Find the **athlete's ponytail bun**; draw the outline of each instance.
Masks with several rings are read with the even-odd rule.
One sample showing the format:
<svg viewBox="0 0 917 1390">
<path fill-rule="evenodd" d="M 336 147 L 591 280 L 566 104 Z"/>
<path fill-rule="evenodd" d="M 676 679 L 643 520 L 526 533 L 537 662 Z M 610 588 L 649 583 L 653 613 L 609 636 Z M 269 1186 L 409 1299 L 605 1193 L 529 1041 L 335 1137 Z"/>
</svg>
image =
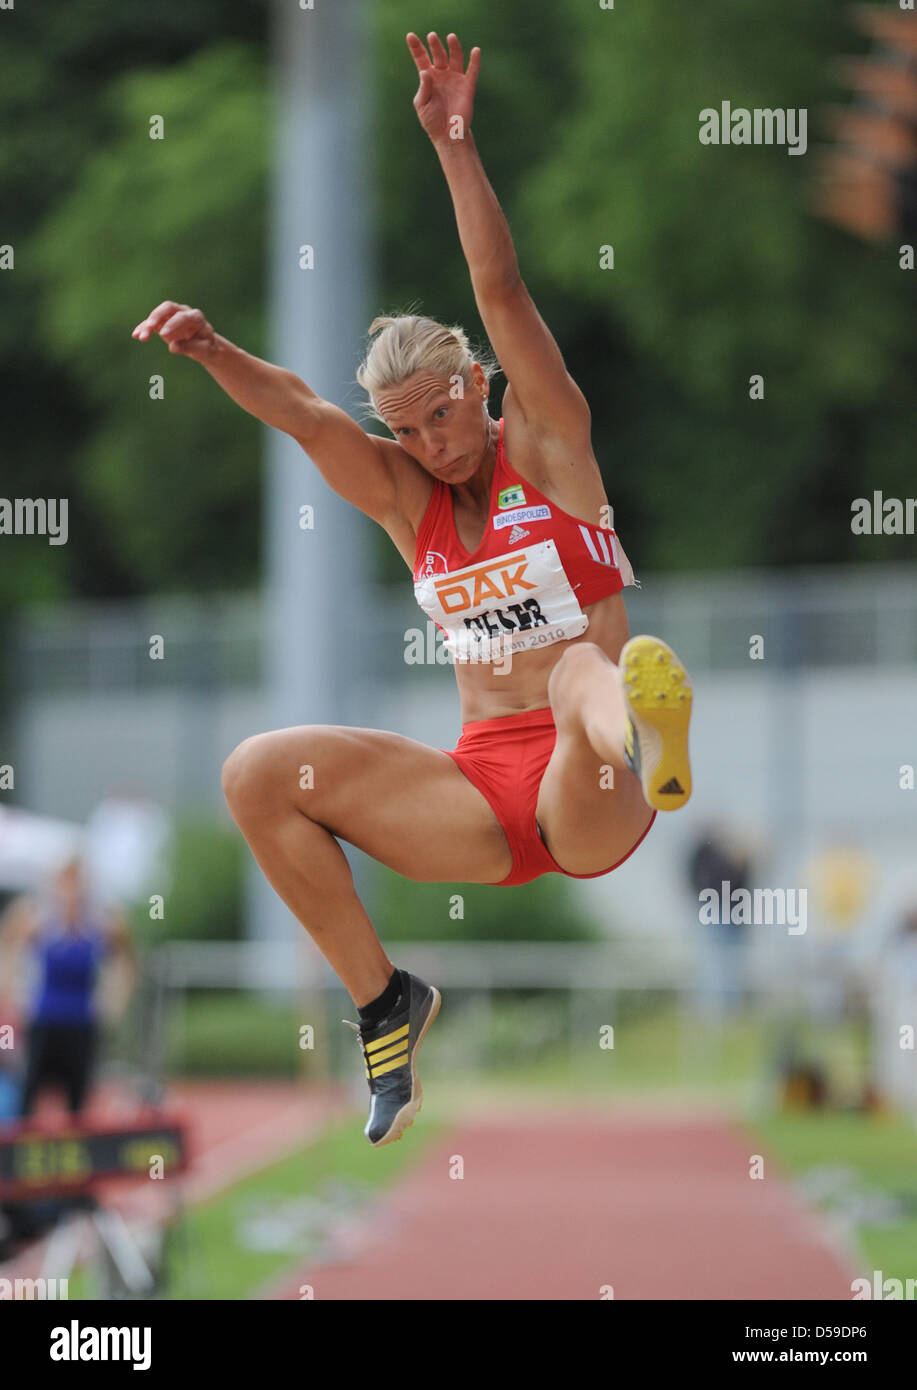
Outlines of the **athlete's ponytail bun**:
<svg viewBox="0 0 917 1390">
<path fill-rule="evenodd" d="M 368 331 L 370 336 L 374 335 L 379 331 L 394 324 L 398 321 L 396 317 L 388 316 L 377 316 L 371 324 Z"/>
</svg>

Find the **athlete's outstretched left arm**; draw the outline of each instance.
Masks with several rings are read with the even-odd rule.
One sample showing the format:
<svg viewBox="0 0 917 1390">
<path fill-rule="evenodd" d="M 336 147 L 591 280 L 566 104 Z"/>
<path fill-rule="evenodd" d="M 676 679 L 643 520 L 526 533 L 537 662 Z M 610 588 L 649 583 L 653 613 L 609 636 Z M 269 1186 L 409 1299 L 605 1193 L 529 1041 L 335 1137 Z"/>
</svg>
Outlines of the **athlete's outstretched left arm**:
<svg viewBox="0 0 917 1390">
<path fill-rule="evenodd" d="M 432 62 L 422 41 L 412 33 L 406 39 L 420 76 L 420 86 L 414 100 L 415 109 L 436 150 L 452 196 L 459 234 L 481 318 L 520 409 L 545 443 L 548 456 L 556 449 L 562 454 L 590 437 L 590 415 L 584 396 L 567 371 L 558 345 L 541 317 L 521 277 L 508 223 L 485 173 L 471 131 L 474 91 L 480 64 L 480 49 L 472 49 L 467 71 L 461 46 L 455 34 L 447 35 L 448 53 L 435 33 L 428 34 Z"/>
</svg>

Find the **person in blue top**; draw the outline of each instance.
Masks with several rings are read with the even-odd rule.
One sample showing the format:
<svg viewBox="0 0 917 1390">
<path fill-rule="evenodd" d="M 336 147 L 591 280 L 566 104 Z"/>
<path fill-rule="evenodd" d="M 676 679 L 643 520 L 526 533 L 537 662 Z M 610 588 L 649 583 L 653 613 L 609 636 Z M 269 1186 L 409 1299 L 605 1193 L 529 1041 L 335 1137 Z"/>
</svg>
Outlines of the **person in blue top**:
<svg viewBox="0 0 917 1390">
<path fill-rule="evenodd" d="M 80 862 L 75 858 L 60 870 L 53 882 L 50 900 L 44 903 L 22 898 L 10 911 L 4 933 L 4 947 L 29 954 L 34 980 L 24 1019 L 26 1027 L 26 1056 L 20 1107 L 21 1117 L 29 1117 L 41 1092 L 52 1085 L 63 1090 L 70 1113 L 77 1116 L 86 1104 L 97 1056 L 100 1026 L 98 988 L 102 965 L 119 957 L 134 975 L 133 946 L 120 913 L 95 911 L 89 903 Z"/>
</svg>

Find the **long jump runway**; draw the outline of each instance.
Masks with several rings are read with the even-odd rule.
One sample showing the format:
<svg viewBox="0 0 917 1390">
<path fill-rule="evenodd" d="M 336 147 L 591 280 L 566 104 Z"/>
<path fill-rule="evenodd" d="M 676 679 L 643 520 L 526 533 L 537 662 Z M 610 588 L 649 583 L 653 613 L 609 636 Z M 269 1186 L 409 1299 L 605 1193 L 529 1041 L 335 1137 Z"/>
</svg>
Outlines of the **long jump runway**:
<svg viewBox="0 0 917 1390">
<path fill-rule="evenodd" d="M 394 1187 L 352 1240 L 346 1258 L 305 1268 L 261 1293 L 270 1298 L 302 1298 L 307 1284 L 315 1299 L 367 1300 L 596 1299 L 850 1299 L 855 1269 L 817 1217 L 803 1205 L 766 1154 L 763 1180 L 749 1177 L 753 1147 L 744 1132 L 723 1116 L 559 1111 L 469 1116 Z"/>
</svg>

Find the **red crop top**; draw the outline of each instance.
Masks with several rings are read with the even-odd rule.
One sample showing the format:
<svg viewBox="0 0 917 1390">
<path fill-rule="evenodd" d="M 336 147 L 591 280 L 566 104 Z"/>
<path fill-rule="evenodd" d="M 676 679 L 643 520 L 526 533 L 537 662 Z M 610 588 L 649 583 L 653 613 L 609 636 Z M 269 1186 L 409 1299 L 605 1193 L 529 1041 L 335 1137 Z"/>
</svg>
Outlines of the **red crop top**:
<svg viewBox="0 0 917 1390">
<path fill-rule="evenodd" d="M 589 524 L 564 511 L 514 470 L 505 455 L 501 417 L 487 526 L 479 547 L 469 554 L 457 536 L 450 487 L 438 478 L 418 532 L 413 575 L 416 601 L 445 634 L 446 645 L 456 660 L 495 661 L 497 649 L 527 650 L 580 635 L 589 624 L 582 608 L 637 582 L 615 530 Z"/>
</svg>

